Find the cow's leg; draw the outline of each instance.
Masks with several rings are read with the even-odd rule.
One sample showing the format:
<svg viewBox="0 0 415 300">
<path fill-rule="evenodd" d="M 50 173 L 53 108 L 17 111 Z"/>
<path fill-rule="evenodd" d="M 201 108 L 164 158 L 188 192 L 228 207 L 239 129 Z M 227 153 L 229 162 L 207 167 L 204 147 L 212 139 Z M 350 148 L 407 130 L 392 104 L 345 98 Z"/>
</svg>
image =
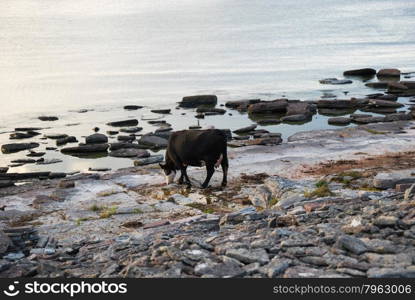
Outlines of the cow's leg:
<svg viewBox="0 0 415 300">
<path fill-rule="evenodd" d="M 210 162 L 207 162 L 206 165 L 207 172 L 207 176 L 203 184 L 202 183 L 202 188 L 206 188 L 207 187 L 212 176 L 214 172 L 214 163 Z"/>
<path fill-rule="evenodd" d="M 181 173 L 180 177 L 178 181 L 179 184 L 183 184 L 184 178 L 184 173 L 182 170 Z M 187 166 L 182 167 L 186 170 L 187 168 Z"/>
<path fill-rule="evenodd" d="M 228 169 L 229 165 L 228 167 L 228 162 L 227 158 L 223 160 L 222 160 L 221 164 L 223 172 L 223 174 L 222 187 L 225 187 L 227 184 L 227 177 Z"/>
<path fill-rule="evenodd" d="M 191 184 L 190 180 L 187 174 L 187 166 L 182 166 L 181 169 L 181 173 L 185 180 L 185 182 L 187 185 L 188 186 L 189 186 L 190 188 Z"/>
</svg>

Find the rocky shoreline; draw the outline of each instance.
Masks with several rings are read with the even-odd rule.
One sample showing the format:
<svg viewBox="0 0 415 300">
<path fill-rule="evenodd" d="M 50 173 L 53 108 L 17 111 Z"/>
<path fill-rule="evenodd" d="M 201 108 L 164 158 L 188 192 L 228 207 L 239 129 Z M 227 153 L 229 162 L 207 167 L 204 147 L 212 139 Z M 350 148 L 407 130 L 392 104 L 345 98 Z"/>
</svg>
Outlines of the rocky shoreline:
<svg viewBox="0 0 415 300">
<path fill-rule="evenodd" d="M 230 166 L 228 187 L 220 188 L 220 171 L 216 171 L 209 188 L 203 190 L 198 187 L 206 174 L 203 168 L 189 168 L 193 188 L 173 184 L 166 187 L 158 164 L 164 157 L 156 151 L 165 148 L 173 126 L 160 118 L 145 121 L 158 128 L 144 134 L 139 120 L 133 118 L 106 123 L 112 129 L 103 134 L 99 128 L 76 146 L 67 146 L 68 143 L 78 143 L 77 137 L 66 134 L 45 134 L 42 139 L 55 141 L 58 148 L 52 150 L 75 156 L 103 153 L 112 157 L 130 159 L 133 166 L 112 171 L 108 168 L 90 168 L 89 173 L 75 172 L 13 172 L 7 167 L 0 168 L 0 277 L 260 277 L 415 277 L 415 153 L 412 146 L 415 138 L 414 110 L 397 111 L 404 106 L 397 99 L 413 95 L 413 81 L 400 81 L 401 71 L 362 69 L 346 71 L 343 76 L 377 76 L 377 82 L 386 93 L 373 94 L 360 98 L 305 101 L 282 99 L 263 101 L 257 99 L 229 101 L 217 109 L 217 97 L 213 95 L 184 97 L 178 108 L 191 109 L 196 119 L 234 113 L 247 113 L 256 123 L 224 130 L 228 137 Z M 326 122 L 340 126 L 332 129 L 298 132 L 284 139 L 280 133 L 267 130 L 262 127 L 281 123 L 296 124 L 309 122 L 315 114 L 331 116 Z M 16 160 L 12 164 L 38 164 L 59 163 L 53 158 L 43 158 L 44 152 L 35 150 L 41 145 L 36 141 L 2 145 L 2 152 L 28 151 L 27 158 Z M 39 138 L 41 127 L 24 127 L 10 134 L 10 139 L 26 139 Z M 348 79 L 326 78 L 321 84 L 350 84 Z M 163 115 L 173 112 L 167 109 L 152 109 L 152 113 Z M 55 122 L 54 116 L 42 116 L 42 122 Z M 142 106 L 128 105 L 125 110 L 141 110 Z"/>
<path fill-rule="evenodd" d="M 196 186 L 204 175 L 203 169 L 194 168 L 189 173 L 194 180 L 194 187 L 190 190 L 176 184 L 165 186 L 159 168 L 151 166 L 130 168 L 101 174 L 76 174 L 63 179 L 51 179 L 0 189 L 1 242 L 0 277 L 276 277 L 415 277 L 415 261 L 414 240 L 415 234 L 413 158 L 415 163 L 415 155 L 411 151 L 414 132 L 410 121 L 373 124 L 372 130 L 384 130 L 383 134 L 372 134 L 366 127 L 299 133 L 281 145 L 241 147 L 230 151 L 231 179 L 226 190 L 217 188 L 220 176 L 214 176 L 211 189 L 201 190 Z M 308 165 L 301 160 L 284 156 L 284 152 L 296 148 L 302 153 L 308 149 Z M 395 150 L 388 154 L 395 159 L 391 165 L 381 165 L 389 159 L 378 159 L 387 152 L 387 143 Z M 271 168 L 258 172 L 256 159 L 264 159 Z M 279 164 L 291 164 L 283 169 L 270 158 L 269 154 L 281 156 Z M 386 146 L 376 152 L 363 154 L 379 143 Z M 312 151 L 313 143 L 320 144 L 326 153 Z M 330 148 L 340 143 L 343 149 L 336 152 Z M 251 162 L 244 165 L 240 158 L 246 159 Z M 344 159 L 350 155 L 354 155 L 354 159 Z M 246 168 L 252 172 L 242 172 Z"/>
</svg>

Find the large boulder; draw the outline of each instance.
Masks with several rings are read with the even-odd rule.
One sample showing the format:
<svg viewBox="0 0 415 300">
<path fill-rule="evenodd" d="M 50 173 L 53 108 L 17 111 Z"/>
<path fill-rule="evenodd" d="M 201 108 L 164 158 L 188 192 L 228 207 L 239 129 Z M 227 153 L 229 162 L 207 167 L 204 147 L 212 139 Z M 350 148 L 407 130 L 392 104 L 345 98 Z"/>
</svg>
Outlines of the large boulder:
<svg viewBox="0 0 415 300">
<path fill-rule="evenodd" d="M 249 105 L 248 110 L 248 112 L 253 114 L 270 113 L 284 113 L 287 111 L 288 101 L 285 99 L 278 99 L 278 100 L 263 102 L 253 104 Z"/>
<path fill-rule="evenodd" d="M 40 146 L 39 145 L 38 143 L 13 143 L 11 144 L 6 144 L 2 145 L 1 150 L 4 154 L 16 152 L 26 150 L 32 149 Z"/>
<path fill-rule="evenodd" d="M 108 137 L 106 135 L 98 133 L 96 133 L 86 137 L 86 144 L 96 144 L 107 143 L 108 141 Z"/>
<path fill-rule="evenodd" d="M 401 73 L 401 71 L 397 69 L 382 69 L 377 72 L 377 77 L 400 77 Z"/>
<path fill-rule="evenodd" d="M 356 69 L 344 71 L 343 75 L 346 76 L 372 76 L 376 75 L 376 70 L 371 68 L 363 68 L 361 69 Z"/>
<path fill-rule="evenodd" d="M 138 120 L 136 119 L 130 119 L 128 120 L 119 121 L 111 122 L 107 123 L 108 126 L 118 127 L 122 127 L 135 126 L 138 124 Z"/>
<path fill-rule="evenodd" d="M 183 97 L 182 101 L 179 104 L 179 106 L 189 108 L 193 108 L 197 107 L 201 105 L 216 105 L 217 103 L 217 96 L 215 95 L 197 95 L 193 96 L 189 96 Z"/>
<path fill-rule="evenodd" d="M 123 148 L 125 149 L 114 150 L 116 151 L 111 151 L 109 154 L 109 156 L 116 157 L 130 157 L 141 158 L 145 158 L 150 156 L 150 153 L 146 150 L 142 149 L 128 148 Z"/>
<path fill-rule="evenodd" d="M 138 141 L 139 144 L 152 148 L 166 148 L 168 143 L 168 140 L 155 135 L 148 134 L 141 137 Z"/>
</svg>

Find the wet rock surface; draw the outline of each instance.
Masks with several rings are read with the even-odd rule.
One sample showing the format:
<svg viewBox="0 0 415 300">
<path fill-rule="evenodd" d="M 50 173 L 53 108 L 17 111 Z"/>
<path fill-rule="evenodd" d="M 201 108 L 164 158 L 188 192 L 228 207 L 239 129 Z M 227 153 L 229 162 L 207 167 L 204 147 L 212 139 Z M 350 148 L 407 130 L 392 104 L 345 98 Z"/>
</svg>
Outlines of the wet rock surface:
<svg viewBox="0 0 415 300">
<path fill-rule="evenodd" d="M 140 169 L 109 173 L 93 177 L 79 176 L 48 184 L 40 191 L 35 185 L 19 192 L 25 201 L 12 200 L 14 196 L 4 196 L 0 205 L 6 205 L 6 209 L 0 212 L 0 254 L 4 267 L 0 269 L 1 277 L 157 277 L 194 277 L 211 278 L 254 277 L 258 278 L 340 277 L 415 277 L 414 252 L 415 223 L 413 210 L 415 198 L 395 191 L 395 186 L 382 191 L 371 191 L 363 188 L 372 175 L 357 171 L 332 174 L 319 180 L 311 179 L 294 180 L 265 174 L 242 175 L 232 180 L 228 188 L 203 191 L 196 188 L 184 189 L 180 185 L 161 186 L 162 176 L 153 173 L 151 168 L 146 171 Z M 36 194 L 35 202 L 31 203 L 31 198 Z"/>
</svg>

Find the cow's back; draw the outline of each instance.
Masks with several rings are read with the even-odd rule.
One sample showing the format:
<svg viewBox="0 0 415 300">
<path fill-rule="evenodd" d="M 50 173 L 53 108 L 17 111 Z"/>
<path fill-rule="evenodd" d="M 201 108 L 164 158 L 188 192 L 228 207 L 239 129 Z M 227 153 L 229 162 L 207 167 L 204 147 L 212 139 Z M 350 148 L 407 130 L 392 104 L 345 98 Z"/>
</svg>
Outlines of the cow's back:
<svg viewBox="0 0 415 300">
<path fill-rule="evenodd" d="M 208 130 L 185 130 L 173 132 L 170 137 L 169 140 L 167 152 L 172 152 L 183 161 L 196 161 L 211 155 L 215 157 L 224 152 L 226 148 L 226 135 L 221 130 L 215 129 L 210 129 Z"/>
</svg>

